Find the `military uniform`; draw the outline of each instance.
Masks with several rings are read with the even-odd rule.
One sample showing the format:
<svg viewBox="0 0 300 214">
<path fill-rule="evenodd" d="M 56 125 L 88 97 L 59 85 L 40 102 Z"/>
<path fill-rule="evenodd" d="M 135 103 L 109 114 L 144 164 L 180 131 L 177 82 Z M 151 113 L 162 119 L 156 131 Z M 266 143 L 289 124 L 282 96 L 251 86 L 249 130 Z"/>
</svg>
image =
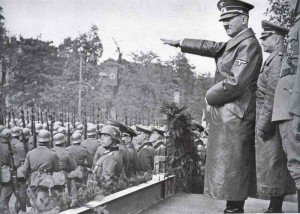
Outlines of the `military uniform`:
<svg viewBox="0 0 300 214">
<path fill-rule="evenodd" d="M 141 147 L 138 152 L 138 154 L 140 165 L 140 170 L 146 172 L 146 171 L 150 171 L 154 169 L 154 164 L 155 150 L 152 144 L 152 142 L 145 142 Z"/>
<path fill-rule="evenodd" d="M 162 141 L 158 141 L 154 146 L 155 150 L 155 156 L 166 156 L 166 147 Z"/>
<path fill-rule="evenodd" d="M 128 174 L 131 175 L 135 174 L 136 172 L 140 170 L 138 154 L 132 142 L 130 140 L 130 142 L 126 144 L 126 147 L 128 152 L 130 156 L 130 160 L 129 165 Z"/>
<path fill-rule="evenodd" d="M 93 159 L 89 152 L 88 152 L 86 148 L 83 147 L 79 144 L 74 144 L 70 146 L 65 149 L 70 152 L 71 155 L 74 159 L 76 163 L 78 169 L 77 170 L 81 169 L 82 176 L 83 177 L 79 178 L 82 182 L 84 184 L 86 184 L 88 176 L 88 173 L 86 167 L 90 168 L 91 166 L 92 168 L 92 163 Z"/>
<path fill-rule="evenodd" d="M 295 186 L 292 178 L 287 168 L 286 158 L 282 147 L 280 135 L 276 126 L 272 121 L 272 115 L 274 95 L 276 86 L 280 77 L 281 70 L 281 66 L 283 59 L 286 54 L 283 45 L 284 36 L 288 33 L 288 29 L 274 24 L 267 21 L 263 21 L 262 26 L 264 30 L 261 37 L 263 41 L 263 46 L 266 46 L 268 53 L 274 48 L 265 62 L 257 84 L 258 87 L 256 95 L 256 128 L 257 132 L 256 139 L 256 159 L 257 181 L 258 193 L 271 196 L 270 204 L 267 212 L 282 212 L 282 205 L 285 194 L 286 195 L 295 193 Z M 281 36 L 281 43 L 276 44 L 274 38 L 280 39 Z"/>
<path fill-rule="evenodd" d="M 75 170 L 76 166 L 75 159 L 74 161 L 73 155 L 72 157 L 69 151 L 68 151 L 63 147 L 57 146 L 55 146 L 50 150 L 54 151 L 57 155 L 58 156 L 61 169 L 62 170 L 66 172 L 69 172 Z"/>
<path fill-rule="evenodd" d="M 3 183 L 1 180 L 0 199 L 0 210 L 4 213 L 9 213 L 9 212 L 8 204 L 13 191 L 11 180 L 9 183 Z M 9 152 L 8 145 L 3 143 L 0 143 L 0 164 L 1 168 L 4 167 L 10 168 L 11 165 L 10 162 Z"/>
<path fill-rule="evenodd" d="M 22 168 L 22 172 L 27 178 L 30 174 L 30 188 L 29 192 L 33 194 L 31 198 L 33 200 L 36 202 L 32 201 L 38 208 L 40 212 L 48 209 L 47 198 L 49 198 L 49 190 L 55 185 L 52 176 L 53 173 L 61 170 L 58 157 L 54 152 L 47 148 L 46 144 L 44 145 L 40 145 L 36 148 L 28 152 L 26 157 L 25 162 Z"/>
<path fill-rule="evenodd" d="M 210 119 L 210 126 L 209 141 L 207 151 L 204 194 L 213 198 L 231 201 L 243 201 L 250 195 L 256 194 L 255 163 L 255 147 L 254 142 L 255 132 L 255 96 L 256 84 L 262 63 L 262 51 L 259 43 L 252 29 L 248 28 L 241 32 L 225 43 L 220 43 L 206 40 L 184 39 L 181 45 L 182 52 L 214 58 L 216 62 L 215 84 L 207 91 L 206 96 L 207 103 L 211 106 Z M 240 14 L 248 15 L 249 10 L 254 7 L 247 3 L 240 1 L 222 0 L 218 2 L 218 7 L 221 12 L 221 20 L 229 19 Z M 243 203 L 237 210 L 242 211 Z"/>
<path fill-rule="evenodd" d="M 299 41 L 300 17 L 299 13 L 295 20 L 295 22 L 288 35 L 287 53 L 287 57 L 283 60 L 282 68 L 281 77 L 276 88 L 275 94 L 273 111 L 272 120 L 278 124 L 279 131 L 282 141 L 282 145 L 287 157 L 287 165 L 290 172 L 295 182 L 297 190 L 300 190 L 300 142 L 296 138 L 293 132 L 292 126 L 293 120 L 293 114 L 298 115 L 299 105 L 298 101 L 295 99 L 298 93 L 299 89 L 299 83 L 298 72 L 299 45 Z"/>
<path fill-rule="evenodd" d="M 105 182 L 117 181 L 121 174 L 123 169 L 123 156 L 118 148 L 117 147 L 115 148 L 111 148 L 104 153 L 97 162 L 95 166 L 95 173 L 98 180 L 99 181 L 107 181 Z"/>
<path fill-rule="evenodd" d="M 121 142 L 119 145 L 119 150 L 122 155 L 123 159 L 123 163 L 124 169 L 126 175 L 129 175 L 129 171 L 130 159 L 130 155 L 124 142 Z"/>
<path fill-rule="evenodd" d="M 99 141 L 97 139 L 93 138 L 88 138 L 86 139 L 81 142 L 81 146 L 86 148 L 92 157 L 94 157 L 95 154 L 97 150 L 100 145 Z"/>
<path fill-rule="evenodd" d="M 93 159 L 93 167 L 99 159 L 106 151 L 106 149 L 101 146 L 98 147 Z"/>
<path fill-rule="evenodd" d="M 24 164 L 25 160 L 26 154 L 23 142 L 19 141 L 15 141 L 15 143 L 13 147 L 12 148 L 14 155 L 14 163 L 16 167 L 18 172 L 20 172 L 22 169 L 22 165 Z M 27 197 L 26 192 L 27 186 L 25 177 L 20 173 L 17 173 L 18 181 L 19 195 L 19 199 L 20 209 L 25 212 L 26 212 L 26 199 Z"/>
</svg>

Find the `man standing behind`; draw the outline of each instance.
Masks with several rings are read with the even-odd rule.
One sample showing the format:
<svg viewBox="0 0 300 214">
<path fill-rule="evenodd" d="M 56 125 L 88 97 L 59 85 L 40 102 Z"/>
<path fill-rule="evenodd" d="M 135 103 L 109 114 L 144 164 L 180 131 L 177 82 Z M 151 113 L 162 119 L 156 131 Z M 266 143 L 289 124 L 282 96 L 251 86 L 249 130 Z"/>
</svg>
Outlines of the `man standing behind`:
<svg viewBox="0 0 300 214">
<path fill-rule="evenodd" d="M 262 44 L 264 51 L 270 54 L 265 62 L 258 80 L 257 86 L 256 115 L 256 153 L 257 179 L 258 193 L 270 196 L 271 200 L 267 212 L 270 213 L 281 213 L 284 196 L 295 193 L 295 186 L 287 168 L 286 158 L 282 146 L 280 136 L 276 128 L 275 124 L 271 122 L 272 116 L 274 95 L 277 84 L 280 77 L 282 59 L 286 55 L 284 45 L 284 37 L 289 31 L 287 28 L 279 26 L 267 21 L 263 21 L 262 26 L 264 30 L 261 36 Z"/>
<path fill-rule="evenodd" d="M 248 196 L 256 193 L 255 170 L 255 147 L 254 143 L 255 131 L 255 96 L 256 84 L 262 62 L 262 52 L 258 41 L 252 29 L 248 28 L 249 11 L 255 7 L 245 2 L 237 0 L 220 0 L 217 5 L 221 13 L 220 21 L 222 21 L 228 36 L 232 38 L 227 43 L 219 43 L 206 40 L 184 39 L 180 45 L 180 41 L 168 40 L 163 40 L 165 44 L 181 48 L 183 52 L 195 54 L 214 58 L 216 62 L 215 84 L 209 89 L 206 95 L 207 103 L 211 106 L 210 111 L 210 130 L 206 164 L 204 194 L 215 199 L 227 200 L 225 213 L 244 212 L 244 203 Z"/>
<path fill-rule="evenodd" d="M 282 145 L 287 158 L 287 166 L 290 173 L 295 182 L 298 196 L 298 212 L 300 212 L 300 136 L 299 128 L 300 123 L 299 100 L 299 86 L 300 82 L 299 75 L 299 51 L 300 45 L 299 41 L 300 35 L 300 0 L 288 0 L 283 2 L 290 4 L 290 11 L 294 16 L 294 22 L 292 27 L 290 30 L 287 41 L 287 55 L 282 64 L 281 73 L 281 77 L 277 85 L 275 93 L 272 120 L 278 124 L 279 131 L 282 141 Z"/>
</svg>

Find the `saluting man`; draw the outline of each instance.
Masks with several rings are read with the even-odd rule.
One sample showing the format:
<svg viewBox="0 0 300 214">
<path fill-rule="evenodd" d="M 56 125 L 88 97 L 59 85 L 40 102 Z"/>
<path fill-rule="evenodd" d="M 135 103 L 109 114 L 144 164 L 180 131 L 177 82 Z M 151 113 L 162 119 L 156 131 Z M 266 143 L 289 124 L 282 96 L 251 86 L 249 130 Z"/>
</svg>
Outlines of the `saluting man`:
<svg viewBox="0 0 300 214">
<path fill-rule="evenodd" d="M 286 54 L 284 44 L 284 36 L 290 31 L 286 28 L 264 20 L 262 22 L 262 26 L 264 30 L 261 36 L 262 44 L 264 51 L 270 54 L 264 63 L 257 85 L 256 116 L 256 151 L 257 181 L 258 193 L 270 196 L 271 200 L 267 212 L 272 213 L 278 213 L 282 212 L 282 204 L 285 195 L 294 194 L 295 192 L 295 186 L 292 178 L 287 168 L 286 158 L 282 146 L 280 136 L 275 124 L 271 122 L 272 118 L 273 105 L 275 90 L 280 77 L 282 60 Z"/>
<path fill-rule="evenodd" d="M 204 194 L 215 199 L 227 200 L 225 213 L 240 212 L 244 212 L 244 202 L 247 197 L 256 193 L 255 170 L 255 94 L 257 78 L 260 72 L 262 61 L 262 51 L 258 41 L 252 29 L 248 27 L 249 11 L 255 7 L 248 3 L 237 0 L 220 0 L 217 5 L 221 13 L 220 21 L 222 21 L 227 34 L 231 38 L 227 43 L 222 43 L 205 40 L 185 39 L 182 42 L 173 40 L 163 40 L 164 43 L 177 47 L 181 47 L 182 52 L 184 52 L 214 58 L 216 62 L 215 84 L 207 91 L 206 98 L 207 103 L 211 106 L 210 111 L 210 129 L 206 165 Z"/>
</svg>

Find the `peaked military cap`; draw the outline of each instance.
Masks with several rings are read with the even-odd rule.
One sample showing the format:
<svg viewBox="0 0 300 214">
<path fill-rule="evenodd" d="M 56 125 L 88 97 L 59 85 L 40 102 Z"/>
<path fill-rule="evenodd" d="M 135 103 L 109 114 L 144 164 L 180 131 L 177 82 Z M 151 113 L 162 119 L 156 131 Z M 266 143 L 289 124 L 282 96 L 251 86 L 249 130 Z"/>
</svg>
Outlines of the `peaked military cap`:
<svg viewBox="0 0 300 214">
<path fill-rule="evenodd" d="M 153 131 L 152 130 L 145 127 L 144 126 L 136 125 L 136 130 L 150 135 Z"/>
<path fill-rule="evenodd" d="M 261 39 L 263 39 L 269 36 L 274 34 L 278 34 L 284 36 L 289 32 L 289 29 L 285 27 L 281 26 L 278 25 L 268 21 L 264 20 L 263 19 L 262 24 L 263 31 L 260 38 Z"/>
<path fill-rule="evenodd" d="M 153 127 L 152 125 L 151 130 L 157 133 L 162 136 L 164 136 L 165 130 L 159 128 L 154 126 Z"/>
<path fill-rule="evenodd" d="M 135 136 L 137 135 L 133 129 L 129 127 L 122 123 L 116 122 L 118 121 L 109 120 L 108 123 L 108 125 L 111 125 L 117 127 L 123 134 L 125 133 L 131 136 Z"/>
<path fill-rule="evenodd" d="M 221 16 L 219 20 L 219 21 L 223 21 L 225 19 L 231 18 L 241 14 L 248 16 L 249 16 L 249 11 L 254 8 L 254 6 L 246 2 L 238 0 L 220 0 L 217 4 L 218 9 L 221 11 Z"/>
</svg>

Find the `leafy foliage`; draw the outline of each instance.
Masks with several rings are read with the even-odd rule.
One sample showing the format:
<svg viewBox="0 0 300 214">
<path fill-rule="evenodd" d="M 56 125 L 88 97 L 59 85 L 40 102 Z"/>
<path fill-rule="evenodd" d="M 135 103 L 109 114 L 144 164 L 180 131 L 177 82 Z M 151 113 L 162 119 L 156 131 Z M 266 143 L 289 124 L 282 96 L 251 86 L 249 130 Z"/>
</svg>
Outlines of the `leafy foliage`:
<svg viewBox="0 0 300 214">
<path fill-rule="evenodd" d="M 205 161 L 205 157 L 202 156 L 203 160 L 197 152 L 197 146 L 195 142 L 195 135 L 193 132 L 194 124 L 193 126 L 191 115 L 186 112 L 187 105 L 180 108 L 174 103 L 170 104 L 166 103 L 161 110 L 167 117 L 168 129 L 170 133 L 170 137 L 168 143 L 167 143 L 168 170 L 170 174 L 175 174 L 176 178 L 176 183 L 177 191 L 180 190 L 187 192 L 196 192 L 198 193 L 203 192 L 203 187 L 204 175 L 202 166 L 204 165 Z"/>
<path fill-rule="evenodd" d="M 64 40 L 63 44 L 61 44 L 58 48 L 60 53 L 59 54 L 61 57 L 66 58 L 73 57 L 74 55 L 78 57 L 79 54 L 82 54 L 83 57 L 85 62 L 94 65 L 96 65 L 103 52 L 103 48 L 102 43 L 98 35 L 98 28 L 96 25 L 92 25 L 90 31 L 87 33 L 82 34 L 77 37 L 77 38 L 73 40 L 69 37 Z"/>
<path fill-rule="evenodd" d="M 127 179 L 123 172 L 118 180 L 110 182 L 101 181 L 101 182 L 96 181 L 92 179 L 89 179 L 86 185 L 83 186 L 78 190 L 77 195 L 75 206 L 78 207 L 82 206 L 88 202 L 93 200 L 97 200 L 100 201 L 106 196 L 114 193 L 128 188 L 134 186 L 144 183 L 152 179 L 152 174 L 148 172 L 143 173 L 142 171 L 138 174 Z"/>
<path fill-rule="evenodd" d="M 289 11 L 289 6 L 285 4 L 282 4 L 282 0 L 268 0 L 269 4 L 269 6 L 266 10 L 265 15 L 267 15 L 269 17 L 270 21 L 274 22 L 280 25 L 286 26 L 286 27 L 290 28 L 293 22 L 294 17 L 292 15 Z"/>
</svg>

